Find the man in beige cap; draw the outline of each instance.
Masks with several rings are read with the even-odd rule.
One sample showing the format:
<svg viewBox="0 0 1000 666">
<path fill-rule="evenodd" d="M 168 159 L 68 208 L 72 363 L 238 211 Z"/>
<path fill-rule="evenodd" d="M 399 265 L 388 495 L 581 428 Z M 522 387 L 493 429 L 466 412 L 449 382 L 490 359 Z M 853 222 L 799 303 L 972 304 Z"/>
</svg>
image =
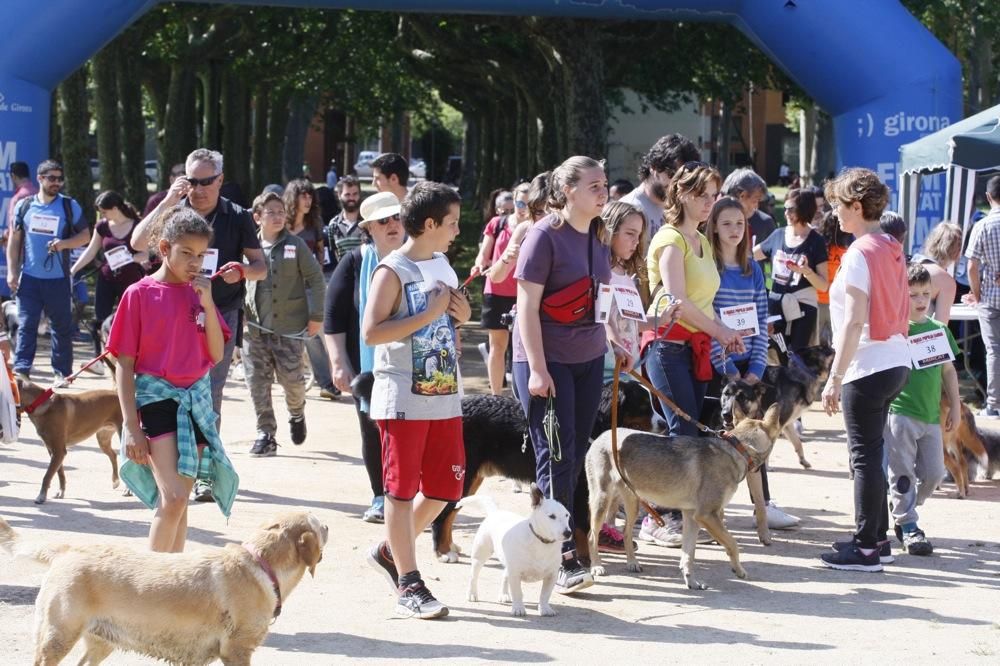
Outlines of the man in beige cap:
<svg viewBox="0 0 1000 666">
<path fill-rule="evenodd" d="M 324 322 L 325 341 L 331 362 L 331 374 L 335 386 L 343 392 L 349 392 L 351 380 L 360 372 L 371 372 L 374 364 L 374 349 L 363 344 L 360 338 L 361 315 L 366 305 L 371 276 L 380 260 L 403 244 L 406 235 L 399 217 L 400 203 L 396 196 L 389 192 L 381 192 L 368 198 L 361 204 L 359 225 L 368 233 L 372 241 L 352 250 L 342 257 L 330 279 L 327 289 Z M 384 493 L 382 477 L 381 441 L 376 425 L 367 415 L 368 405 L 355 395 L 354 400 L 362 437 L 362 456 L 373 494 L 371 504 L 361 517 L 367 522 L 384 523 Z"/>
</svg>

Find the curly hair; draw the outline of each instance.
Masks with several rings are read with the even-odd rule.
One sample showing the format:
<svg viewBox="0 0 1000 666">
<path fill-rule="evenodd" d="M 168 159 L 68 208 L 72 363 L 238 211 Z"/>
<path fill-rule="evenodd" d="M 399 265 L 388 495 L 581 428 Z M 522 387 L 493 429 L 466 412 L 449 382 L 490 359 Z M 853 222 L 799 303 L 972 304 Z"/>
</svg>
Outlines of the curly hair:
<svg viewBox="0 0 1000 666">
<path fill-rule="evenodd" d="M 642 159 L 638 171 L 638 178 L 643 181 L 647 180 L 651 175 L 653 171 L 664 172 L 672 178 L 679 166 L 687 162 L 700 159 L 700 154 L 695 144 L 681 134 L 671 134 L 662 137 L 649 149 Z"/>
<path fill-rule="evenodd" d="M 288 183 L 282 196 L 285 209 L 287 228 L 291 231 L 295 222 L 299 204 L 298 200 L 300 193 L 309 193 L 312 198 L 312 204 L 308 212 L 306 212 L 303 221 L 304 228 L 314 228 L 320 240 L 323 236 L 323 222 L 319 202 L 313 184 L 305 179 L 296 179 Z"/>
<path fill-rule="evenodd" d="M 204 238 L 211 242 L 213 235 L 213 229 L 204 218 L 190 207 L 183 205 L 177 205 L 163 210 L 151 225 L 149 233 L 149 244 L 151 248 L 157 248 L 161 239 L 172 245 L 176 243 L 183 237 L 189 235 Z"/>
<path fill-rule="evenodd" d="M 685 195 L 702 196 L 710 182 L 714 182 L 717 188 L 720 187 L 722 181 L 720 173 L 712 166 L 700 162 L 686 163 L 677 171 L 668 188 L 664 216 L 664 222 L 677 227 L 685 222 L 683 206 L 681 199 Z"/>
<path fill-rule="evenodd" d="M 828 201 L 849 205 L 857 202 L 861 203 L 863 218 L 868 221 L 878 221 L 888 202 L 889 191 L 886 185 L 882 183 L 875 172 L 865 168 L 855 167 L 845 169 L 833 179 L 826 184 L 824 192 Z"/>
<path fill-rule="evenodd" d="M 638 215 L 642 221 L 638 245 L 632 256 L 620 263 L 627 275 L 634 275 L 639 281 L 639 292 L 646 302 L 648 293 L 648 276 L 646 268 L 646 233 L 648 226 L 648 221 L 642 209 L 638 207 L 619 201 L 607 203 L 601 214 L 602 223 L 597 228 L 597 237 L 602 244 L 611 247 L 614 236 L 618 231 L 621 224 L 629 217 L 633 215 Z M 612 263 L 616 259 L 612 255 Z"/>
</svg>

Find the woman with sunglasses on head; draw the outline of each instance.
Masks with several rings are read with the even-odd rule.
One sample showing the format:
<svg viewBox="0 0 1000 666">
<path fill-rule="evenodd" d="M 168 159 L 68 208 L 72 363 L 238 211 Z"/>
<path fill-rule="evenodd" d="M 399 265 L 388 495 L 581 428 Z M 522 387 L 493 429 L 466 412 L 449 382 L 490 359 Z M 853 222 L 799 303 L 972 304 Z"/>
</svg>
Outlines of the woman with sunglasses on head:
<svg viewBox="0 0 1000 666">
<path fill-rule="evenodd" d="M 481 321 L 489 336 L 487 369 L 491 393 L 496 396 L 502 393 L 505 369 L 505 361 L 510 332 L 501 319 L 512 310 L 516 302 L 517 284 L 511 273 L 517 260 L 519 247 L 532 220 L 528 205 L 530 183 L 523 183 L 514 190 L 514 213 L 495 216 L 486 226 L 479 255 L 472 271 L 474 275 L 485 274 L 485 282 Z"/>
<path fill-rule="evenodd" d="M 724 350 L 742 354 L 745 350 L 740 334 L 724 325 L 716 317 L 713 302 L 720 285 L 720 278 L 709 241 L 698 229 L 708 219 L 721 185 L 721 177 L 717 170 L 703 162 L 688 162 L 676 172 L 667 190 L 664 224 L 651 240 L 646 265 L 652 301 L 648 313 L 658 324 L 657 330 L 644 334 L 643 341 L 650 359 L 646 367 L 652 384 L 692 418 L 697 419 L 700 415 L 708 383 L 712 379 L 711 343 L 714 338 Z M 640 535 L 641 539 L 673 547 L 680 547 L 682 530 L 680 511 L 665 509 L 666 526 L 660 527 L 648 516 L 644 519 Z M 697 436 L 698 429 L 661 401 L 661 405 L 670 436 L 684 435 Z M 672 300 L 680 300 L 675 316 L 676 324 L 661 319 Z"/>
<path fill-rule="evenodd" d="M 310 250 L 315 256 L 320 265 L 324 265 L 325 259 L 323 224 L 313 185 L 309 180 L 297 179 L 288 183 L 282 196 L 286 215 L 286 226 L 289 232 L 305 241 Z M 330 364 L 322 337 L 316 336 L 306 341 L 306 348 L 315 382 L 320 388 L 321 398 L 334 399 L 342 393 L 334 386 L 330 373 Z"/>
<path fill-rule="evenodd" d="M 105 259 L 98 273 L 95 289 L 95 318 L 90 325 L 95 348 L 95 356 L 103 352 L 100 334 L 102 322 L 110 316 L 127 287 L 141 279 L 145 275 L 149 257 L 147 251 L 137 252 L 131 244 L 133 232 L 140 219 L 139 212 L 117 192 L 105 191 L 96 198 L 95 205 L 101 216 L 95 227 L 93 235 L 87 248 L 69 270 L 74 276 L 95 259 L 100 251 Z M 99 364 L 90 368 L 99 368 L 96 373 L 103 374 L 103 367 Z"/>
<path fill-rule="evenodd" d="M 333 383 L 340 391 L 349 392 L 351 382 L 360 372 L 372 372 L 374 365 L 374 348 L 364 344 L 360 336 L 361 315 L 366 306 L 372 274 L 382 258 L 403 245 L 405 234 L 399 215 L 400 202 L 392 192 L 383 192 L 368 197 L 360 206 L 358 225 L 365 231 L 363 244 L 341 257 L 329 281 L 326 294 L 324 324 L 325 341 L 331 362 Z M 373 493 L 371 503 L 362 516 L 365 522 L 380 523 L 384 522 L 384 498 L 381 439 L 376 424 L 368 415 L 368 406 L 359 396 L 353 395 L 362 438 L 362 457 Z"/>
</svg>

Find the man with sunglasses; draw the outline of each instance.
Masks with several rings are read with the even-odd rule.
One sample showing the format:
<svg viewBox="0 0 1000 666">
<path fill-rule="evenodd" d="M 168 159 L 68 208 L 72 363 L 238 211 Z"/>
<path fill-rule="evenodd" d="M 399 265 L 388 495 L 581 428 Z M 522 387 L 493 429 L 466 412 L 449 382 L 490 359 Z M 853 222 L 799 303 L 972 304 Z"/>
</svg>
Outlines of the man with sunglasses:
<svg viewBox="0 0 1000 666">
<path fill-rule="evenodd" d="M 700 160 L 700 153 L 697 148 L 689 139 L 679 134 L 661 136 L 643 157 L 638 170 L 638 176 L 641 181 L 640 185 L 620 198 L 622 202 L 633 205 L 644 212 L 648 222 L 645 243 L 648 247 L 649 240 L 663 224 L 664 210 L 668 188 L 675 172 L 685 163 Z"/>
<path fill-rule="evenodd" d="M 69 279 L 69 250 L 86 245 L 90 239 L 90 229 L 78 202 L 60 193 L 64 182 L 63 167 L 57 162 L 45 159 L 36 170 L 39 189 L 37 194 L 20 202 L 16 209 L 7 249 L 7 283 L 17 298 L 19 327 L 15 352 L 14 371 L 25 378 L 30 376 L 36 350 L 38 327 L 43 310 L 48 317 L 51 327 L 51 362 L 57 381 L 71 374 L 73 358 L 72 341 L 72 308 Z"/>
<path fill-rule="evenodd" d="M 132 238 L 133 250 L 142 251 L 148 248 L 150 226 L 163 210 L 179 204 L 189 206 L 207 220 L 213 230 L 213 239 L 203 263 L 203 274 L 211 275 L 232 262 L 238 265 L 222 272 L 220 276 L 212 281 L 213 299 L 226 324 L 234 334 L 225 345 L 223 358 L 210 372 L 213 404 L 221 425 L 222 394 L 235 347 L 242 344 L 243 305 L 245 293 L 244 280 L 255 281 L 267 278 L 267 268 L 251 213 L 219 194 L 224 180 L 222 153 L 200 147 L 188 155 L 185 164 L 185 175 L 176 179 L 169 189 L 165 198 L 134 230 Z M 195 484 L 196 501 L 212 501 L 211 491 L 205 484 Z"/>
</svg>

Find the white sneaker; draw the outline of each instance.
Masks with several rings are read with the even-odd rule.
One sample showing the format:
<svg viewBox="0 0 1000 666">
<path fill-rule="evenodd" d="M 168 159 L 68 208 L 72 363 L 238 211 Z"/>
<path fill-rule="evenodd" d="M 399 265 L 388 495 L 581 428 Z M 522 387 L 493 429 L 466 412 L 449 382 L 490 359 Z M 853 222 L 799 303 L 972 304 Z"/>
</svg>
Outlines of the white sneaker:
<svg viewBox="0 0 1000 666">
<path fill-rule="evenodd" d="M 767 523 L 769 528 L 777 530 L 789 529 L 800 526 L 800 518 L 787 514 L 782 510 L 771 500 L 766 506 Z"/>
<path fill-rule="evenodd" d="M 489 365 L 489 353 L 487 343 L 483 342 L 478 344 L 477 347 L 483 359 L 484 364 Z"/>
</svg>

